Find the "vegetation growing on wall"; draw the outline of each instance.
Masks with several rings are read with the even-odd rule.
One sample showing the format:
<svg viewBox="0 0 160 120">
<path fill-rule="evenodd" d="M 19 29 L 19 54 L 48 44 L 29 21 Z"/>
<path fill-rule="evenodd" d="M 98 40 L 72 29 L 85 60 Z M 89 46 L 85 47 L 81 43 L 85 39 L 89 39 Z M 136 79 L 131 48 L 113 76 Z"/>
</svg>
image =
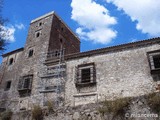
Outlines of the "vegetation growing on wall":
<svg viewBox="0 0 160 120">
<path fill-rule="evenodd" d="M 34 105 L 32 111 L 32 119 L 35 120 L 43 120 L 43 113 L 42 108 L 38 105 Z"/>
<path fill-rule="evenodd" d="M 53 113 L 54 111 L 54 105 L 52 101 L 47 101 L 47 104 L 49 113 Z"/>
<path fill-rule="evenodd" d="M 160 93 L 152 93 L 147 96 L 147 101 L 149 106 L 154 112 L 159 113 L 160 113 Z"/>
<path fill-rule="evenodd" d="M 1 113 L 0 114 L 0 120 L 11 120 L 12 114 L 13 114 L 11 110 L 7 110 Z"/>
<path fill-rule="evenodd" d="M 105 100 L 103 103 L 103 107 L 101 107 L 97 110 L 103 115 L 106 113 L 110 113 L 114 115 L 112 116 L 123 115 L 124 115 L 125 111 L 129 105 L 131 100 L 131 98 L 121 98 L 113 101 L 109 101 Z"/>
</svg>

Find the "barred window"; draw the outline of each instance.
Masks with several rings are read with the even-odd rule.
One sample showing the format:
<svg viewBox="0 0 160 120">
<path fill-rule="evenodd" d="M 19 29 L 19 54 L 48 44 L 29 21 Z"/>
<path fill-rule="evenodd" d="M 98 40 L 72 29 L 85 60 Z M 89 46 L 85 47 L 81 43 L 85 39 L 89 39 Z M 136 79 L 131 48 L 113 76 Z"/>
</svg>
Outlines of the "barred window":
<svg viewBox="0 0 160 120">
<path fill-rule="evenodd" d="M 149 62 L 151 70 L 151 74 L 153 78 L 154 81 L 160 81 L 160 50 L 154 50 L 156 51 L 151 51 L 146 54 L 148 54 Z"/>
<path fill-rule="evenodd" d="M 81 78 L 82 76 L 81 82 L 83 83 L 90 82 L 91 78 L 90 72 L 90 68 L 84 68 L 86 69 L 82 69 L 81 72 Z"/>
<path fill-rule="evenodd" d="M 160 55 L 155 55 L 157 56 L 153 56 L 153 60 L 155 69 L 160 68 Z"/>
<path fill-rule="evenodd" d="M 20 77 L 18 85 L 18 89 L 20 97 L 25 97 L 30 95 L 31 91 L 32 82 L 33 78 L 33 75 L 30 75 L 26 76 Z"/>
<path fill-rule="evenodd" d="M 95 64 L 93 63 L 89 63 L 87 64 L 82 64 L 77 66 L 76 69 L 76 80 L 75 78 L 76 85 L 80 85 L 89 84 L 96 83 L 96 75 Z"/>
<path fill-rule="evenodd" d="M 157 74 L 159 69 L 160 71 L 160 50 L 158 50 L 154 51 L 148 52 L 148 56 L 151 70 L 151 73 L 155 72 L 154 73 L 156 72 Z"/>
<path fill-rule="evenodd" d="M 29 76 L 25 76 L 19 79 L 18 90 L 20 90 L 31 89 L 31 85 L 33 77 L 32 75 L 27 75 Z"/>
</svg>

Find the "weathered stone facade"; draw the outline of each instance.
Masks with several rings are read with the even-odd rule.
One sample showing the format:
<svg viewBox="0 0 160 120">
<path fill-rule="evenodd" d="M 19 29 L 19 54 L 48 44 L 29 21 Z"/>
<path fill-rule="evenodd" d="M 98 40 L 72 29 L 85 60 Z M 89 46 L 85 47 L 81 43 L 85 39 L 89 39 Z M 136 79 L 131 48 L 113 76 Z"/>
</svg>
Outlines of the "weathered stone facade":
<svg viewBox="0 0 160 120">
<path fill-rule="evenodd" d="M 160 47 L 160 38 L 158 38 L 142 41 L 111 47 L 80 53 L 80 41 L 61 19 L 53 12 L 36 19 L 31 22 L 26 44 L 24 48 L 19 49 L 3 55 L 3 61 L 1 69 L 0 90 L 1 108 L 9 108 L 15 111 L 24 110 L 30 110 L 34 104 L 38 104 L 43 107 L 47 101 L 53 101 L 55 104 L 69 106 L 75 106 L 90 103 L 94 103 L 106 100 L 111 100 L 123 97 L 133 97 L 144 95 L 156 91 L 159 82 L 154 80 L 153 76 L 159 73 L 159 62 L 157 62 L 158 57 L 155 58 L 154 56 L 160 55 L 159 51 Z M 150 61 L 152 56 L 154 64 L 158 64 L 155 68 L 158 68 L 153 70 L 151 69 L 152 62 Z M 154 55 L 149 56 L 151 51 L 155 51 Z"/>
</svg>

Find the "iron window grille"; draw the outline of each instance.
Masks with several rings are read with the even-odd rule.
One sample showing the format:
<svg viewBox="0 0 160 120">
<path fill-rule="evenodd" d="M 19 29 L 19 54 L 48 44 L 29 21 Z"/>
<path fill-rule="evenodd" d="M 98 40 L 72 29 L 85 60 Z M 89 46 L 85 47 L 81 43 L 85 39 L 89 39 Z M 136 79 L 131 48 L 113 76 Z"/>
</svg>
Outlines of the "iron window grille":
<svg viewBox="0 0 160 120">
<path fill-rule="evenodd" d="M 151 74 L 155 74 L 160 73 L 160 50 L 158 50 L 154 51 L 148 52 L 148 57 L 151 71 Z"/>
<path fill-rule="evenodd" d="M 77 66 L 76 69 L 76 74 L 75 79 L 76 77 L 75 82 L 76 86 L 79 86 L 92 85 L 96 83 L 96 73 L 95 64 L 93 63 L 89 63 L 87 64 L 82 64 Z"/>
<path fill-rule="evenodd" d="M 33 77 L 33 75 L 30 75 L 26 76 L 20 77 L 18 85 L 18 90 L 20 97 L 23 97 L 30 96 L 31 92 L 32 83 Z"/>
<path fill-rule="evenodd" d="M 148 58 L 150 66 L 151 74 L 154 81 L 160 81 L 160 50 L 154 50 L 156 51 L 151 51 L 146 54 L 148 54 Z"/>
</svg>

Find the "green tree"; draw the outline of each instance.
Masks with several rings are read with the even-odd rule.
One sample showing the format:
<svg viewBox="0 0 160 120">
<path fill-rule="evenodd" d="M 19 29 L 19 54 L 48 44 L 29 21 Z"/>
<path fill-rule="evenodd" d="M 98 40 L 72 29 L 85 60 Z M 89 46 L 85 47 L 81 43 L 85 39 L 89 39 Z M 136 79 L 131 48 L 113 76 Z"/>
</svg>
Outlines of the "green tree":
<svg viewBox="0 0 160 120">
<path fill-rule="evenodd" d="M 2 12 L 3 4 L 3 0 L 0 0 L 0 53 L 2 53 L 4 51 L 7 44 L 7 40 L 6 42 L 5 37 L 7 34 L 7 32 L 4 28 L 4 26 L 7 20 L 2 17 Z"/>
</svg>

